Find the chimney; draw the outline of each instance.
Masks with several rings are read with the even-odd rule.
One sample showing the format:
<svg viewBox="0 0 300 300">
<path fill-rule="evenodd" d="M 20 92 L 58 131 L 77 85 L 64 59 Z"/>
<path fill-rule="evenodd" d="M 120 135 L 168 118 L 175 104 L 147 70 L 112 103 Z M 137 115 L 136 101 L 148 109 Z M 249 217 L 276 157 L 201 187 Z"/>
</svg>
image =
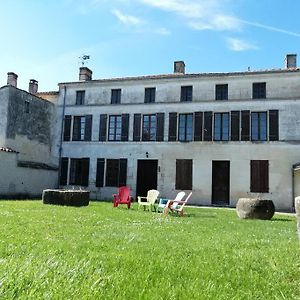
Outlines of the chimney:
<svg viewBox="0 0 300 300">
<path fill-rule="evenodd" d="M 181 74 L 185 74 L 185 65 L 184 61 L 175 61 L 174 64 L 174 73 L 176 74 L 180 73 Z"/>
<path fill-rule="evenodd" d="M 79 74 L 79 80 L 82 81 L 87 81 L 92 80 L 92 72 L 89 68 L 85 67 L 80 67 Z"/>
<path fill-rule="evenodd" d="M 7 85 L 11 85 L 12 86 L 17 87 L 17 81 L 18 75 L 13 72 L 8 72 L 7 75 Z"/>
<path fill-rule="evenodd" d="M 297 68 L 297 54 L 287 54 L 285 60 L 285 68 L 288 69 L 293 68 Z"/>
<path fill-rule="evenodd" d="M 34 79 L 30 79 L 29 84 L 29 90 L 28 88 L 29 93 L 34 94 L 36 94 L 38 91 L 38 81 Z"/>
</svg>

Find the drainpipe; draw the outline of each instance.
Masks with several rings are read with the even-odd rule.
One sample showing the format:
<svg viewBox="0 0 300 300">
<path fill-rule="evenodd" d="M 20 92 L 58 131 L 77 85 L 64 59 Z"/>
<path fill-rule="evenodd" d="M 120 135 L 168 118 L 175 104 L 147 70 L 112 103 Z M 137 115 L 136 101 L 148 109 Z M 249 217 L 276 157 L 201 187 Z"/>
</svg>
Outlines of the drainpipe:
<svg viewBox="0 0 300 300">
<path fill-rule="evenodd" d="M 294 209 L 294 205 L 295 191 L 295 185 L 294 180 L 295 174 L 294 165 L 292 168 L 292 206 Z"/>
<path fill-rule="evenodd" d="M 64 84 L 64 89 L 63 104 L 62 115 L 61 128 L 61 132 L 59 148 L 59 168 L 57 186 L 59 187 L 60 180 L 61 168 L 61 161 L 62 149 L 63 135 L 64 121 L 65 113 L 66 95 L 66 87 Z"/>
</svg>

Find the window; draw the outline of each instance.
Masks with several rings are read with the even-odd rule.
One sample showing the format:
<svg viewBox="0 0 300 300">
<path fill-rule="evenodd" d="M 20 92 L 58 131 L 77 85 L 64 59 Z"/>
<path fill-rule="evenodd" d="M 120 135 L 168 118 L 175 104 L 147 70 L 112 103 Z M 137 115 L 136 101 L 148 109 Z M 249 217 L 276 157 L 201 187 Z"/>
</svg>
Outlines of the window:
<svg viewBox="0 0 300 300">
<path fill-rule="evenodd" d="M 85 92 L 84 90 L 82 91 L 76 91 L 76 105 L 84 105 L 85 103 Z"/>
<path fill-rule="evenodd" d="M 179 114 L 179 129 L 178 140 L 181 141 L 192 141 L 193 137 L 193 114 Z"/>
<path fill-rule="evenodd" d="M 177 159 L 176 162 L 176 180 L 175 189 L 180 190 L 192 190 L 192 177 L 193 169 L 192 171 L 193 160 L 191 159 Z"/>
<path fill-rule="evenodd" d="M 268 193 L 269 191 L 269 161 L 267 160 L 251 160 L 251 185 L 250 190 L 251 192 L 262 193 Z"/>
<path fill-rule="evenodd" d="M 156 114 L 151 114 L 153 115 L 143 115 L 142 135 L 142 140 L 145 141 L 155 141 L 156 139 L 156 127 L 157 125 Z"/>
<path fill-rule="evenodd" d="M 111 92 L 111 104 L 120 104 L 121 102 L 121 89 L 112 89 Z"/>
<path fill-rule="evenodd" d="M 254 141 L 266 141 L 267 139 L 267 113 L 265 112 L 251 112 L 251 140 Z"/>
<path fill-rule="evenodd" d="M 214 116 L 214 140 L 217 141 L 228 141 L 229 139 L 229 113 L 215 113 Z"/>
<path fill-rule="evenodd" d="M 179 101 L 184 102 L 190 102 L 192 101 L 193 87 L 191 86 L 182 86 L 181 89 L 181 100 Z"/>
<path fill-rule="evenodd" d="M 74 116 L 73 123 L 73 133 L 72 140 L 75 141 L 91 141 L 92 120 L 92 115 L 88 115 L 86 116 Z"/>
<path fill-rule="evenodd" d="M 127 173 L 127 159 L 107 159 L 106 172 L 106 186 L 110 186 L 115 187 L 124 186 L 126 185 Z"/>
<path fill-rule="evenodd" d="M 69 184 L 71 185 L 88 186 L 89 176 L 89 158 L 72 158 L 70 161 L 70 171 Z"/>
<path fill-rule="evenodd" d="M 151 103 L 155 102 L 155 100 L 156 88 L 145 88 L 145 97 L 144 102 L 147 103 Z"/>
<path fill-rule="evenodd" d="M 24 104 L 24 111 L 25 113 L 29 113 L 29 105 L 30 105 L 29 101 L 25 101 Z"/>
<path fill-rule="evenodd" d="M 260 82 L 262 83 L 253 83 L 252 98 L 255 99 L 265 99 L 266 97 L 266 83 L 264 82 Z"/>
<path fill-rule="evenodd" d="M 103 187 L 104 185 L 104 169 L 105 159 L 103 158 L 98 158 L 97 161 L 96 178 L 96 187 Z"/>
<path fill-rule="evenodd" d="M 218 84 L 220 85 L 216 85 L 215 95 L 215 99 L 218 100 L 228 100 L 228 84 Z"/>
<path fill-rule="evenodd" d="M 111 141 L 121 141 L 121 137 L 122 123 L 121 115 L 114 115 L 109 117 L 109 135 L 108 140 Z"/>
<path fill-rule="evenodd" d="M 62 157 L 60 163 L 60 185 L 67 185 L 68 166 L 68 158 L 66 157 Z"/>
</svg>

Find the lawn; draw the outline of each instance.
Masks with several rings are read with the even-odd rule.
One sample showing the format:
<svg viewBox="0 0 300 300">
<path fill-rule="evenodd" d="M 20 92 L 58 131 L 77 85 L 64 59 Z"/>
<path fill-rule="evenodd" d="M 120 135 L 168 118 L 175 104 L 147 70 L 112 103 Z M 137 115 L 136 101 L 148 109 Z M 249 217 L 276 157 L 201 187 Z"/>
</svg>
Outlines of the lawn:
<svg viewBox="0 0 300 300">
<path fill-rule="evenodd" d="M 239 220 L 234 210 L 225 209 L 187 208 L 188 215 L 182 218 L 174 216 L 164 218 L 161 214 L 138 211 L 136 204 L 129 211 L 125 207 L 113 208 L 111 203 L 99 203 L 93 202 L 87 207 L 77 208 L 43 205 L 41 201 L 0 201 L 0 299 L 170 299 L 300 299 L 300 252 L 299 243 L 296 233 L 296 221 L 294 216 L 275 215 L 271 221 L 249 220 Z"/>
</svg>

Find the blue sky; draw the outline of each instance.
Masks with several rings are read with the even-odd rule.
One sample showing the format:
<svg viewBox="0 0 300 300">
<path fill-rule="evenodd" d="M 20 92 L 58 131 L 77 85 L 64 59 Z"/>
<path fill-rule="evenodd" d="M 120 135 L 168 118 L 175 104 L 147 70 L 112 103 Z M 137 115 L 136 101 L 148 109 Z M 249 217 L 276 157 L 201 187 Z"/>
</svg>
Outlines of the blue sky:
<svg viewBox="0 0 300 300">
<path fill-rule="evenodd" d="M 296 0 L 190 0 L 51 0 L 15 0 L 13 1 L 1 1 L 0 20 L 1 45 L 0 50 L 0 86 L 6 85 L 6 74 L 11 71 L 19 74 L 18 87 L 27 90 L 29 79 L 33 78 L 39 81 L 39 91 L 57 90 L 57 82 L 78 81 L 79 57 L 85 53 L 91 56 L 87 66 L 92 69 L 94 79 L 114 77 L 172 73 L 174 60 L 185 60 L 187 73 L 241 71 L 250 69 L 282 68 L 286 53 L 300 53 L 300 1 Z"/>
</svg>

